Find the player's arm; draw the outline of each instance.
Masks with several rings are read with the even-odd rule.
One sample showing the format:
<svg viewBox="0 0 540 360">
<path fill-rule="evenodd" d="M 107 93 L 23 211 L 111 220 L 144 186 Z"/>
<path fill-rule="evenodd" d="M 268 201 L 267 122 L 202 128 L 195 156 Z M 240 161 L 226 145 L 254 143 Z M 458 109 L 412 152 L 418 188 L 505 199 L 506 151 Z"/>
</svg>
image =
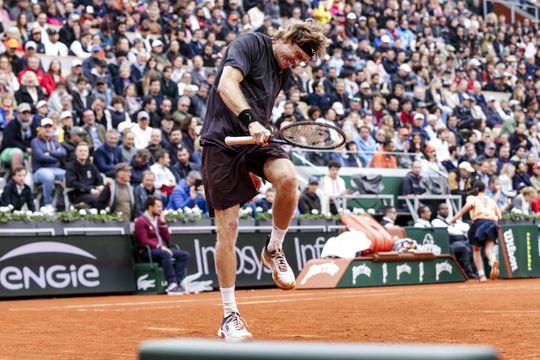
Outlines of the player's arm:
<svg viewBox="0 0 540 360">
<path fill-rule="evenodd" d="M 220 96 L 225 104 L 239 119 L 242 122 L 248 127 L 250 134 L 258 145 L 266 145 L 271 132 L 258 122 L 257 119 L 253 119 L 249 106 L 240 88 L 240 83 L 243 81 L 244 77 L 241 71 L 234 67 L 230 66 L 225 66 L 223 70 L 222 75 L 219 81 L 218 89 Z"/>
</svg>

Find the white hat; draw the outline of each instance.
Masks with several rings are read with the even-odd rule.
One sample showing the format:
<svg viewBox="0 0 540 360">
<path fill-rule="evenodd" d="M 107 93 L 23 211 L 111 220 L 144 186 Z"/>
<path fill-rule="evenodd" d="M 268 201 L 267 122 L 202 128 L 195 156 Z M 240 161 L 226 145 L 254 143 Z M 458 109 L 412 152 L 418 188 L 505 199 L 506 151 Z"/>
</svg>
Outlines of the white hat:
<svg viewBox="0 0 540 360">
<path fill-rule="evenodd" d="M 473 66 L 477 66 L 477 67 L 481 65 L 480 61 L 478 59 L 474 58 L 469 61 L 469 65 Z"/>
<path fill-rule="evenodd" d="M 385 36 L 384 34 L 381 38 L 381 42 L 386 43 L 390 43 L 391 41 L 390 37 L 389 36 L 385 34 Z"/>
<path fill-rule="evenodd" d="M 54 123 L 52 119 L 48 118 L 43 118 L 41 121 L 41 126 L 43 127 L 47 125 L 55 126 L 54 125 Z"/>
<path fill-rule="evenodd" d="M 82 61 L 78 59 L 74 59 L 76 60 L 73 60 L 71 64 L 73 69 L 75 67 L 78 66 L 82 66 Z"/>
<path fill-rule="evenodd" d="M 424 119 L 424 115 L 421 113 L 416 113 L 413 118 L 414 120 L 421 119 L 423 120 Z"/>
<path fill-rule="evenodd" d="M 344 113 L 344 108 L 342 103 L 338 102 L 334 102 L 332 106 L 332 108 L 338 115 L 342 116 Z"/>
<path fill-rule="evenodd" d="M 69 111 L 63 111 L 60 115 L 60 119 L 63 120 L 66 118 L 71 117 L 72 117 L 72 113 Z"/>
<path fill-rule="evenodd" d="M 125 132 L 124 131 L 124 130 L 131 129 L 135 125 L 133 122 L 129 121 L 124 121 L 119 124 L 118 123 L 117 130 L 121 133 Z"/>
<path fill-rule="evenodd" d="M 495 101 L 496 100 L 494 96 L 493 95 L 490 95 L 489 97 L 488 95 L 487 102 Z"/>
<path fill-rule="evenodd" d="M 161 40 L 157 39 L 158 40 L 154 40 L 152 44 L 152 47 L 163 46 L 163 42 Z"/>
<path fill-rule="evenodd" d="M 353 12 L 349 12 L 346 17 L 347 19 L 352 20 L 356 20 L 357 18 L 356 14 Z"/>
<path fill-rule="evenodd" d="M 406 72 L 410 72 L 412 71 L 411 67 L 407 64 L 401 64 L 399 68 L 399 70 L 405 71 Z"/>
<path fill-rule="evenodd" d="M 28 50 L 30 48 L 37 49 L 37 44 L 33 41 L 28 41 L 25 45 L 25 50 Z"/>
<path fill-rule="evenodd" d="M 38 109 L 42 107 L 42 106 L 46 106 L 48 105 L 47 101 L 43 100 L 41 100 L 37 103 L 36 108 L 37 109 Z"/>
<path fill-rule="evenodd" d="M 94 8 L 90 5 L 89 4 L 86 8 L 86 12 L 89 14 L 94 14 Z"/>
</svg>

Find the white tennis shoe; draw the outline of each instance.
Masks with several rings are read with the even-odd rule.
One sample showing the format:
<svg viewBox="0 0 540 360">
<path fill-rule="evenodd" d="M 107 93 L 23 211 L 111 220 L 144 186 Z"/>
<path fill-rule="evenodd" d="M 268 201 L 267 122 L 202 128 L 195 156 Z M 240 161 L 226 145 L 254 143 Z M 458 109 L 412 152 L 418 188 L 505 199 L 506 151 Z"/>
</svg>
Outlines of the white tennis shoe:
<svg viewBox="0 0 540 360">
<path fill-rule="evenodd" d="M 271 252 L 267 249 L 268 241 L 262 252 L 261 257 L 263 264 L 267 267 L 272 270 L 272 277 L 275 284 L 280 288 L 284 290 L 289 290 L 294 288 L 296 284 L 295 276 L 293 272 L 286 259 L 282 249 L 277 249 Z"/>
<path fill-rule="evenodd" d="M 231 314 L 224 318 L 220 327 L 217 334 L 218 336 L 228 342 L 246 342 L 251 341 L 253 337 L 251 333 L 247 329 L 247 325 L 245 320 L 236 312 L 232 312 Z"/>
</svg>

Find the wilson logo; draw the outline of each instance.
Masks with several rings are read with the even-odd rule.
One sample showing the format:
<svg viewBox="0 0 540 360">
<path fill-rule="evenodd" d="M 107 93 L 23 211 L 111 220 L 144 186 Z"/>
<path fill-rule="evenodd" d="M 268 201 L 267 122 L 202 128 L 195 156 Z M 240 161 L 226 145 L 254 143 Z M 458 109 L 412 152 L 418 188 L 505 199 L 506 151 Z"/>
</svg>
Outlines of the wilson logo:
<svg viewBox="0 0 540 360">
<path fill-rule="evenodd" d="M 13 290 L 30 289 L 36 286 L 43 289 L 50 287 L 58 289 L 63 289 L 69 287 L 96 287 L 100 285 L 98 268 L 92 264 L 79 262 L 77 265 L 73 264 L 68 265 L 58 264 L 47 266 L 39 266 L 31 268 L 28 266 L 6 266 L 0 269 L 0 286 L 8 290 Z M 8 252 L 0 258 L 0 263 L 18 257 L 36 254 L 49 253 L 65 254 L 74 255 L 93 260 L 97 260 L 96 257 L 84 250 L 72 245 L 58 242 L 50 242 L 44 241 L 23 245 Z"/>
</svg>

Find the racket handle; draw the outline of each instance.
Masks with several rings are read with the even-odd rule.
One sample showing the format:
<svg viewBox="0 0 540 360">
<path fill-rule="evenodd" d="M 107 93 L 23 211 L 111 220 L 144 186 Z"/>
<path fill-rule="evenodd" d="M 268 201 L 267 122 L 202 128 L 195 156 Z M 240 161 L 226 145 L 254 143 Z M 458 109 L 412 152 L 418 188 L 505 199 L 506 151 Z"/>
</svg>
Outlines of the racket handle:
<svg viewBox="0 0 540 360">
<path fill-rule="evenodd" d="M 255 142 L 251 136 L 245 136 L 233 137 L 229 136 L 225 138 L 225 143 L 230 146 L 255 144 Z"/>
</svg>

